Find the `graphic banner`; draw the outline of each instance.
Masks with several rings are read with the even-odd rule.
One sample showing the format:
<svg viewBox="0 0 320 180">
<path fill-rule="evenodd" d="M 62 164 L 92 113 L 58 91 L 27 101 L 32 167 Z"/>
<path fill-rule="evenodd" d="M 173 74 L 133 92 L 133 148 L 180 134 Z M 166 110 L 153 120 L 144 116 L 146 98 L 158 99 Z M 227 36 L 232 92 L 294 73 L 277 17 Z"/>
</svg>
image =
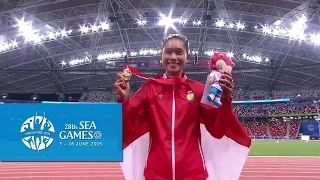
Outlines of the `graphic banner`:
<svg viewBox="0 0 320 180">
<path fill-rule="evenodd" d="M 0 121 L 1 125 L 0 138 L 1 150 L 0 157 L 0 161 L 94 161 L 106 161 L 117 162 L 122 161 L 122 105 L 115 103 L 101 103 L 97 104 L 91 103 L 52 103 L 47 104 L 0 104 Z"/>
<path fill-rule="evenodd" d="M 319 136 L 319 123 L 316 121 L 313 121 L 309 122 L 302 122 L 300 126 L 300 132 L 304 134 L 303 135 L 315 136 Z"/>
</svg>

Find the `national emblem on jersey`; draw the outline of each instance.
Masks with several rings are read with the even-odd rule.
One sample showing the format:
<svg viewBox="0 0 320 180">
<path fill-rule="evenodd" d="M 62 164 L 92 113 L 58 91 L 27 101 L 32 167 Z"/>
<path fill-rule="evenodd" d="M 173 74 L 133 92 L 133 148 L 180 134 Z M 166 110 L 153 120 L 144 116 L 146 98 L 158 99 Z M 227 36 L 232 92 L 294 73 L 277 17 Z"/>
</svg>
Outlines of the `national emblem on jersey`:
<svg viewBox="0 0 320 180">
<path fill-rule="evenodd" d="M 188 91 L 187 94 L 186 99 L 190 102 L 194 100 L 194 98 L 195 94 L 191 91 Z"/>
</svg>

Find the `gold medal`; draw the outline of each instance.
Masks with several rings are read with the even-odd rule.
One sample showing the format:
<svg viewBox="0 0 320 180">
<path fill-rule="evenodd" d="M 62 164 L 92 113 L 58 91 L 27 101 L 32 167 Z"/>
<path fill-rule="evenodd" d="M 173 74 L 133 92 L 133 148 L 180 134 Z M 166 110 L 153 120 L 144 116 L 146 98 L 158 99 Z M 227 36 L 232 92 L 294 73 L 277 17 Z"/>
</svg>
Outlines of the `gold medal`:
<svg viewBox="0 0 320 180">
<path fill-rule="evenodd" d="M 132 75 L 131 71 L 127 66 L 123 71 L 124 76 L 128 79 L 126 80 L 130 80 L 130 79 Z"/>
</svg>

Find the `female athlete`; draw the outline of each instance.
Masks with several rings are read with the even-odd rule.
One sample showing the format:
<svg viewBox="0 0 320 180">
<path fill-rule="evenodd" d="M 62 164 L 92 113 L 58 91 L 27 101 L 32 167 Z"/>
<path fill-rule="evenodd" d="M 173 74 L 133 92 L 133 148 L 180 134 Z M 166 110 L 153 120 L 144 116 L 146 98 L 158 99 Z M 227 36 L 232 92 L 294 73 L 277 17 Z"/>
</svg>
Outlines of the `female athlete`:
<svg viewBox="0 0 320 180">
<path fill-rule="evenodd" d="M 119 73 L 115 85 L 118 95 L 118 102 L 123 103 L 123 147 L 124 159 L 121 165 L 126 180 L 237 180 L 247 157 L 251 143 L 250 139 L 234 113 L 231 102 L 231 97 L 234 86 L 231 74 L 223 73 L 220 83 L 223 89 L 222 107 L 214 108 L 200 103 L 204 88 L 204 84 L 188 78 L 183 70 L 190 57 L 188 40 L 184 35 L 169 35 L 164 39 L 161 55 L 161 63 L 166 73 L 153 78 L 149 78 L 133 96 L 129 97 L 130 85 L 123 73 Z"/>
</svg>

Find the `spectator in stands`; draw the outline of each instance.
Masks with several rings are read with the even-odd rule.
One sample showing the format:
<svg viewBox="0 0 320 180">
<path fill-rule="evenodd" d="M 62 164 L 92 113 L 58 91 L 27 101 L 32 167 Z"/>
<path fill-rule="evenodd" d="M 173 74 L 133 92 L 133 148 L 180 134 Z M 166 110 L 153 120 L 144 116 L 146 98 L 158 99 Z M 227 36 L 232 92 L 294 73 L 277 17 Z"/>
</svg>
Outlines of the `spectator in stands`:
<svg viewBox="0 0 320 180">
<path fill-rule="evenodd" d="M 188 40 L 183 35 L 169 35 L 164 39 L 163 44 L 161 62 L 167 73 L 163 75 L 147 80 L 135 94 L 129 100 L 129 84 L 123 73 L 119 73 L 118 78 L 115 84 L 119 97 L 119 102 L 123 102 L 124 146 L 124 160 L 122 167 L 124 174 L 127 179 L 144 179 L 143 172 L 146 180 L 157 179 L 184 179 L 205 180 L 209 175 L 209 178 L 222 180 L 227 179 L 238 179 L 243 165 L 248 152 L 251 141 L 233 112 L 231 102 L 231 95 L 233 88 L 233 81 L 230 74 L 223 73 L 221 81 L 224 92 L 222 100 L 223 106 L 218 109 L 200 104 L 200 100 L 204 89 L 204 85 L 196 81 L 188 79 L 183 70 L 186 63 L 190 58 Z M 220 167 L 221 171 L 213 170 L 212 167 Z M 228 140 L 228 147 L 216 143 L 227 143 Z M 233 169 L 229 168 L 228 163 L 232 163 Z M 150 138 L 145 136 L 149 131 Z M 201 119 L 205 125 L 199 124 Z M 209 163 L 211 167 L 204 167 Z M 202 138 L 200 138 L 200 126 Z M 200 140 L 205 143 L 200 144 Z"/>
</svg>

